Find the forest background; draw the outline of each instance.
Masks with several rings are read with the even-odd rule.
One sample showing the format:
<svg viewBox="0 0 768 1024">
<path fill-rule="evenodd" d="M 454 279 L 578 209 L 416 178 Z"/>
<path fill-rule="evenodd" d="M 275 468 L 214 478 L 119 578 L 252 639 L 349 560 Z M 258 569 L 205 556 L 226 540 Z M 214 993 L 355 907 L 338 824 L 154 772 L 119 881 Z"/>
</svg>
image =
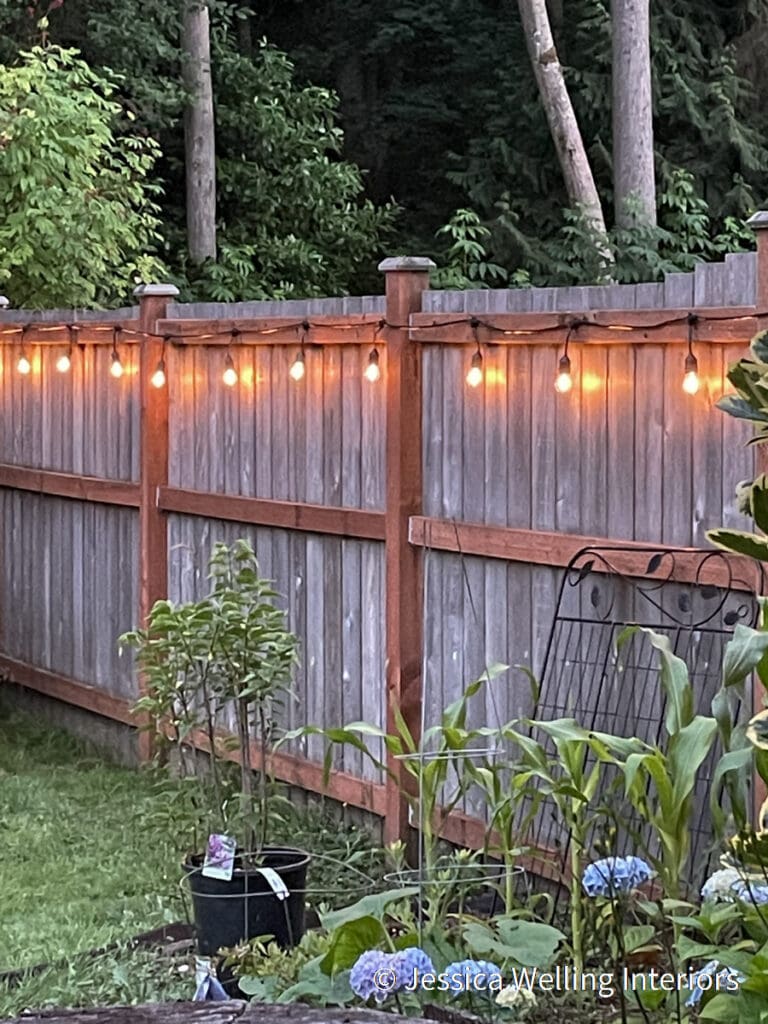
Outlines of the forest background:
<svg viewBox="0 0 768 1024">
<path fill-rule="evenodd" d="M 385 254 L 431 255 L 438 265 L 437 285 L 456 287 L 516 286 L 647 280 L 753 244 L 743 220 L 768 199 L 768 64 L 762 55 L 768 38 L 768 0 L 651 0 L 650 9 L 655 217 L 623 217 L 614 211 L 616 125 L 612 125 L 612 10 L 604 0 L 548 0 L 546 12 L 605 220 L 606 235 L 599 243 L 564 180 L 527 46 L 520 0 L 260 0 L 208 3 L 212 124 L 208 128 L 215 154 L 215 238 L 191 257 L 185 127 L 195 83 L 183 56 L 189 49 L 188 4 L 149 0 L 45 0 L 44 4 L 0 1 L 0 198 L 19 216 L 0 236 L 0 291 L 41 306 L 52 264 L 82 260 L 83 225 L 68 220 L 72 246 L 50 235 L 37 250 L 29 239 L 29 218 L 40 212 L 40 173 L 72 174 L 82 158 L 86 182 L 96 159 L 119 168 L 122 188 L 141 186 L 128 198 L 139 218 L 109 257 L 109 232 L 127 231 L 118 189 L 112 225 L 106 224 L 104 266 L 119 253 L 125 270 L 87 286 L 96 268 L 85 264 L 57 300 L 96 304 L 139 272 L 162 271 L 181 286 L 183 298 L 225 300 L 380 291 L 375 264 Z M 68 135 L 97 137 L 78 120 L 94 95 L 107 99 L 90 113 L 110 134 L 99 155 L 67 152 Z M 21 139 L 19 110 L 35 104 L 35 120 L 49 124 L 37 140 Z"/>
</svg>

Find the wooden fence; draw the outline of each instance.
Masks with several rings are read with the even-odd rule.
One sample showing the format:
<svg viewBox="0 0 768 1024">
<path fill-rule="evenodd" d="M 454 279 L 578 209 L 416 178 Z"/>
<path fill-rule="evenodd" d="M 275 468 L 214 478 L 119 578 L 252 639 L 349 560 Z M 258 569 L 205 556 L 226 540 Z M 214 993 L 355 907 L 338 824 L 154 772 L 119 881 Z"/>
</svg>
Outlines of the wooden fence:
<svg viewBox="0 0 768 1024">
<path fill-rule="evenodd" d="M 302 645 L 302 660 L 287 724 L 363 719 L 385 725 L 391 700 L 417 729 L 423 710 L 427 722 L 491 661 L 540 666 L 562 567 L 589 538 L 703 547 L 708 527 L 744 524 L 734 507 L 734 484 L 754 471 L 748 429 L 712 407 L 726 386 L 725 372 L 768 319 L 768 232 L 758 232 L 758 251 L 652 285 L 453 293 L 428 290 L 429 260 L 385 260 L 386 296 L 300 302 L 180 305 L 166 286 L 142 286 L 137 307 L 106 313 L 0 311 L 0 506 L 4 523 L 0 576 L 0 672 L 29 689 L 128 725 L 138 690 L 129 659 L 118 652 L 115 637 L 135 624 L 162 595 L 180 601 L 199 593 L 214 540 L 250 537 L 265 574 L 274 579 Z M 356 752 L 338 755 L 328 791 L 335 798 L 383 817 L 388 840 L 407 832 L 406 810 L 394 785 L 382 781 Z M 275 757 L 277 776 L 313 792 L 323 791 L 320 746 L 312 741 Z M 506 718 L 525 708 L 527 684 L 513 675 L 472 712 L 480 722 Z M 449 836 L 471 842 L 479 832 L 468 808 L 450 821 Z M 702 383 L 695 396 L 680 388 L 690 339 Z M 567 338 L 574 388 L 560 395 L 552 386 Z M 466 372 L 478 350 L 482 358 L 482 384 L 468 387 Z M 299 351 L 304 354 L 305 377 L 294 381 L 289 371 Z M 366 377 L 373 348 L 379 355 L 380 380 Z M 221 381 L 229 356 L 237 372 L 234 387 Z M 160 363 L 166 373 L 163 387 L 152 383 Z M 72 357 L 67 373 L 56 368 L 63 354 Z M 117 353 L 123 374 L 110 375 Z M 18 372 L 22 354 L 31 372 Z"/>
</svg>

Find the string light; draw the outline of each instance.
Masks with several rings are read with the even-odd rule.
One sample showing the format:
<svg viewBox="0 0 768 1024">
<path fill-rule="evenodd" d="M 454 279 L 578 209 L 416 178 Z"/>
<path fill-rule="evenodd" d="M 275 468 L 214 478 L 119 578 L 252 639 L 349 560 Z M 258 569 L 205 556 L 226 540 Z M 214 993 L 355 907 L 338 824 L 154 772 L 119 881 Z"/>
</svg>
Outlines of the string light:
<svg viewBox="0 0 768 1024">
<path fill-rule="evenodd" d="M 688 314 L 688 352 L 686 356 L 684 367 L 684 375 L 682 385 L 683 391 L 690 395 L 694 395 L 698 392 L 700 385 L 700 379 L 698 373 L 698 362 L 692 350 L 693 336 L 694 327 L 697 319 L 696 314 Z"/>
<path fill-rule="evenodd" d="M 558 364 L 558 372 L 556 377 L 554 386 L 556 391 L 560 394 L 566 394 L 571 391 L 573 384 L 573 380 L 571 372 L 571 363 L 568 353 L 568 348 L 570 339 L 572 332 L 578 328 L 580 323 L 576 322 L 571 324 L 568 328 L 564 345 L 564 350 Z"/>
<path fill-rule="evenodd" d="M 63 374 L 69 372 L 71 365 L 71 360 L 73 337 L 73 333 L 75 329 L 72 325 L 68 325 L 67 328 L 69 335 L 69 344 L 67 352 L 60 355 L 56 362 L 56 368 L 58 372 Z"/>
<path fill-rule="evenodd" d="M 113 329 L 113 337 L 111 359 L 110 373 L 113 378 L 118 379 L 123 376 L 124 370 L 117 348 L 118 337 L 121 331 L 121 327 L 117 326 Z"/>
<path fill-rule="evenodd" d="M 168 338 L 166 335 L 163 339 L 161 357 L 152 376 L 151 375 L 150 381 L 153 387 L 160 389 L 164 387 L 166 383 L 165 351 Z"/>
<path fill-rule="evenodd" d="M 300 348 L 289 370 L 289 374 L 292 380 L 299 382 L 305 377 L 305 346 L 306 334 L 310 327 L 308 321 L 304 321 L 298 330 L 301 330 L 300 343 Z"/>
<path fill-rule="evenodd" d="M 482 383 L 483 377 L 483 360 L 478 333 L 479 321 L 473 318 L 470 322 L 470 326 L 472 330 L 476 346 L 476 350 L 472 358 L 470 368 L 466 376 L 466 383 L 471 387 L 476 388 Z"/>
<path fill-rule="evenodd" d="M 20 357 L 17 363 L 17 370 L 20 375 L 25 376 L 31 372 L 31 364 L 26 355 L 25 348 L 25 337 L 27 328 L 26 326 L 22 328 L 21 335 L 21 350 Z"/>
<path fill-rule="evenodd" d="M 381 373 L 379 362 L 379 354 L 377 348 L 374 347 L 370 352 L 368 364 L 364 372 L 364 375 L 369 382 L 374 383 L 380 379 Z"/>
<path fill-rule="evenodd" d="M 234 364 L 233 358 L 230 349 L 228 348 L 225 359 L 225 368 L 222 377 L 223 383 L 228 387 L 234 387 L 238 382 L 238 374 Z M 233 329 L 231 333 L 230 345 L 235 342 L 239 334 L 238 329 Z"/>
</svg>

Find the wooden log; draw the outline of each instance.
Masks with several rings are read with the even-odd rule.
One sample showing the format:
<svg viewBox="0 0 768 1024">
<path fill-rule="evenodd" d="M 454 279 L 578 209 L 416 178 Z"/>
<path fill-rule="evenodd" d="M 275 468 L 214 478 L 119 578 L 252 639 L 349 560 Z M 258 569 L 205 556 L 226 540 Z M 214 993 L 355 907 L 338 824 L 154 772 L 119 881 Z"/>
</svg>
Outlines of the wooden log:
<svg viewBox="0 0 768 1024">
<path fill-rule="evenodd" d="M 381 1011 L 342 1007 L 317 1009 L 301 1004 L 271 1005 L 232 1000 L 223 1002 L 182 1002 L 81 1009 L 50 1009 L 28 1014 L 10 1021 L 6 1024 L 86 1024 L 189 1024 L 276 1024 L 392 1024 L 392 1014 Z M 423 1023 L 423 1018 L 409 1018 L 416 1024 Z"/>
</svg>

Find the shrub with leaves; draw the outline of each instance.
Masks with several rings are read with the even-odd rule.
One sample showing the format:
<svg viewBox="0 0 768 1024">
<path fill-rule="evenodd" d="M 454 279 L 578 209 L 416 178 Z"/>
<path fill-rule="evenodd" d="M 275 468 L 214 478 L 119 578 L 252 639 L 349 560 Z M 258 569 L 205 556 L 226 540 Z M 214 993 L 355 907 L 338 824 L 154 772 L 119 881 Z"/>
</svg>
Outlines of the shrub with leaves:
<svg viewBox="0 0 768 1024">
<path fill-rule="evenodd" d="M 15 306 L 39 308 L 61 306 L 96 307 L 125 299 L 136 284 L 158 278 L 163 273 L 157 260 L 149 254 L 157 239 L 158 222 L 153 198 L 158 189 L 148 179 L 159 150 L 152 140 L 118 132 L 122 106 L 114 99 L 116 79 L 104 73 L 97 74 L 72 50 L 37 47 L 25 53 L 17 66 L 0 66 L 0 204 L 4 212 L 0 228 L 0 285 Z"/>
</svg>

